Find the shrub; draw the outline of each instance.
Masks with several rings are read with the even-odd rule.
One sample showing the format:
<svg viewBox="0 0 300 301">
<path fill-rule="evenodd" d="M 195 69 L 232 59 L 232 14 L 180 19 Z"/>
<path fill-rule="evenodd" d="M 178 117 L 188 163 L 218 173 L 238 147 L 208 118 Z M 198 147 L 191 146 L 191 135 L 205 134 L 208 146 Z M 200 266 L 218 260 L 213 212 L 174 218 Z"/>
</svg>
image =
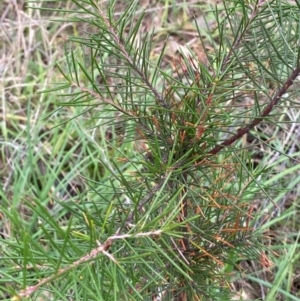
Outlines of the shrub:
<svg viewBox="0 0 300 301">
<path fill-rule="evenodd" d="M 101 178 L 85 178 L 83 187 L 78 192 L 79 202 L 57 200 L 61 210 L 71 216 L 64 220 L 56 220 L 38 200 L 27 205 L 42 221 L 37 239 L 27 232 L 18 243 L 10 246 L 20 255 L 25 287 L 14 298 L 38 294 L 39 290 L 47 289 L 59 299 L 114 300 L 229 300 L 232 272 L 242 272 L 239 262 L 246 259 L 258 262 L 266 269 L 272 265 L 264 252 L 259 225 L 252 223 L 255 216 L 254 199 L 263 197 L 272 202 L 273 188 L 264 185 L 265 166 L 253 163 L 255 149 L 249 147 L 244 137 L 261 124 L 276 124 L 287 103 L 291 103 L 296 90 L 291 90 L 300 72 L 298 45 L 299 29 L 299 7 L 287 3 L 258 1 L 254 4 L 243 1 L 227 1 L 204 14 L 208 29 L 200 27 L 195 19 L 194 30 L 198 32 L 197 48 L 172 41 L 172 37 L 166 37 L 164 43 L 158 42 L 155 30 L 144 33 L 146 12 L 140 13 L 137 1 L 131 2 L 121 14 L 115 14 L 116 1 L 101 5 L 91 0 L 71 1 L 79 6 L 71 12 L 70 20 L 85 25 L 85 31 L 69 39 L 81 47 L 66 49 L 65 62 L 57 65 L 65 81 L 46 93 L 61 91 L 56 105 L 85 109 L 75 118 L 89 118 L 102 154 L 98 159 Z M 35 271 L 29 275 L 23 268 L 29 264 Z M 174 51 L 168 62 L 170 44 Z M 48 267 L 45 271 L 38 266 Z"/>
</svg>

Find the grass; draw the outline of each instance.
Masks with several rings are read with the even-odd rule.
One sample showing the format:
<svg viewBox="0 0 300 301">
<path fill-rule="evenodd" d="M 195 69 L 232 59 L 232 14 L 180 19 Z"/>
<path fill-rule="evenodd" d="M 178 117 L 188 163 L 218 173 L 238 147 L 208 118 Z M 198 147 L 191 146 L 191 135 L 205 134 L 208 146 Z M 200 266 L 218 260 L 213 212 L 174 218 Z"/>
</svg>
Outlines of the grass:
<svg viewBox="0 0 300 301">
<path fill-rule="evenodd" d="M 99 237 L 93 231 L 91 214 L 96 215 L 100 211 L 106 212 L 106 219 L 118 218 L 118 213 L 109 205 L 116 200 L 121 204 L 127 198 L 122 193 L 123 188 L 108 175 L 107 168 L 130 178 L 133 169 L 129 163 L 120 160 L 120 154 L 126 156 L 135 150 L 131 137 L 123 137 L 123 144 L 119 143 L 120 129 L 109 124 L 99 127 L 103 120 L 95 118 L 95 111 L 99 110 L 99 116 L 108 120 L 115 115 L 101 116 L 101 108 L 92 108 L 93 114 L 87 108 L 80 106 L 72 107 L 58 106 L 55 93 L 40 94 L 55 82 L 60 82 L 62 78 L 54 64 L 64 59 L 64 43 L 69 35 L 79 36 L 85 29 L 82 24 L 60 23 L 50 21 L 58 16 L 56 12 L 25 8 L 24 1 L 0 3 L 0 58 L 0 84 L 2 88 L 1 119 L 1 138 L 0 177 L 3 184 L 0 193 L 0 229 L 2 240 L 0 248 L 0 300 L 8 299 L 25 286 L 31 269 L 38 270 L 41 278 L 49 276 L 47 262 L 39 261 L 26 269 L 18 263 L 18 253 L 11 253 L 10 244 L 16 245 L 20 239 L 25 246 L 23 252 L 28 261 L 36 255 L 31 253 L 29 245 L 37 245 L 36 237 L 43 243 L 47 233 L 52 233 L 54 237 L 47 237 L 51 243 L 40 249 L 38 255 L 47 258 L 45 252 L 50 252 L 53 260 L 70 264 L 70 258 L 86 254 L 90 236 Z M 232 289 L 245 300 L 255 299 L 270 300 L 300 300 L 299 219 L 299 127 L 299 115 L 296 105 L 285 108 L 285 118 L 291 122 L 276 127 L 270 123 L 258 127 L 252 133 L 254 140 L 248 135 L 243 141 L 244 146 L 251 146 L 253 164 L 259 169 L 264 166 L 268 176 L 258 183 L 261 188 L 273 186 L 282 189 L 274 196 L 272 190 L 266 191 L 274 202 L 269 202 L 264 196 L 255 195 L 253 202 L 253 211 L 256 215 L 252 225 L 265 231 L 261 241 L 269 250 L 260 262 L 242 262 L 243 274 L 235 273 L 232 282 Z M 155 50 L 151 55 L 157 57 L 167 33 L 172 33 L 175 45 L 191 42 L 191 48 L 197 49 L 202 47 L 195 42 L 196 30 L 192 31 L 190 22 L 186 22 L 194 8 L 192 1 L 186 1 L 180 6 L 170 0 L 148 9 L 143 22 L 145 33 L 153 29 L 152 19 L 157 29 Z M 23 271 L 23 276 L 16 281 L 8 271 L 12 269 Z M 78 249 L 75 244 L 70 247 L 65 244 L 69 235 L 84 248 Z M 164 63 L 171 73 L 172 53 L 169 60 Z M 90 284 L 83 279 L 78 279 L 83 289 Z M 48 217 L 47 230 L 39 216 Z M 54 292 L 64 298 L 62 291 L 52 286 Z M 72 219 L 76 219 L 77 230 L 71 229 Z M 72 7 L 71 1 L 64 1 L 62 7 Z M 68 249 L 70 257 L 66 257 L 63 252 Z M 95 299 L 102 293 L 95 291 Z M 102 220 L 97 223 L 101 230 Z M 122 11 L 122 6 L 115 10 Z"/>
</svg>

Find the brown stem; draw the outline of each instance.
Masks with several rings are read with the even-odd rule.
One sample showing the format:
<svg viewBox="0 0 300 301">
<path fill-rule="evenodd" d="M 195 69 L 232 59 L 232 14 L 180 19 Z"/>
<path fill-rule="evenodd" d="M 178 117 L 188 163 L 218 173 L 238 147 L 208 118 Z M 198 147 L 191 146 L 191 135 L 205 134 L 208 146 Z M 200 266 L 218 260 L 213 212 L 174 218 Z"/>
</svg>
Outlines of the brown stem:
<svg viewBox="0 0 300 301">
<path fill-rule="evenodd" d="M 231 145 L 231 144 L 239 139 L 244 135 L 246 134 L 263 120 L 264 117 L 268 116 L 273 109 L 275 105 L 277 105 L 279 101 L 282 97 L 287 91 L 289 87 L 293 84 L 294 81 L 300 73 L 300 62 L 294 71 L 293 71 L 291 75 L 286 81 L 283 85 L 273 97 L 262 113 L 261 116 L 257 117 L 251 122 L 243 128 L 239 129 L 236 134 L 231 137 L 222 143 L 223 144 L 218 145 L 212 149 L 209 153 L 209 155 L 214 155 L 226 147 Z"/>
</svg>

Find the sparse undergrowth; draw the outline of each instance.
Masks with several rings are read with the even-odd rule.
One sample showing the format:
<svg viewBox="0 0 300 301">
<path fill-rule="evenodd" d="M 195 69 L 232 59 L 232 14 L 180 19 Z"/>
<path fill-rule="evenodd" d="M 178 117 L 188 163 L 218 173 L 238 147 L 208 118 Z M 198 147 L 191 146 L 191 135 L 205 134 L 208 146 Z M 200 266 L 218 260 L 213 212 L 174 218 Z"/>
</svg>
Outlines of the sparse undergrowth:
<svg viewBox="0 0 300 301">
<path fill-rule="evenodd" d="M 0 299 L 18 299 L 22 296 L 56 300 L 226 300 L 230 298 L 274 300 L 299 300 L 298 199 L 299 163 L 297 93 L 298 57 L 298 7 L 292 3 L 279 1 L 250 3 L 237 2 L 212 9 L 200 3 L 183 3 L 159 2 L 154 5 L 141 1 L 127 6 L 117 3 L 114 8 L 105 3 L 98 7 L 93 1 L 82 2 L 90 10 L 81 12 L 73 5 L 77 1 L 31 3 L 35 10 L 12 2 L 2 8 L 2 39 L 0 68 L 3 74 L 1 163 L 1 244 Z M 76 23 L 58 23 L 50 20 L 65 15 L 76 17 Z M 53 90 L 62 92 L 38 94 L 52 83 L 65 81 L 63 85 L 55 86 Z M 62 56 L 67 35 L 73 35 L 73 44 L 66 43 L 66 61 Z M 252 131 L 241 131 L 255 121 Z M 57 62 L 64 77 L 53 67 Z M 226 295 L 229 288 L 233 293 L 233 298 Z M 269 107 L 273 115 L 264 116 Z M 59 14 L 65 7 L 64 15 Z"/>
</svg>

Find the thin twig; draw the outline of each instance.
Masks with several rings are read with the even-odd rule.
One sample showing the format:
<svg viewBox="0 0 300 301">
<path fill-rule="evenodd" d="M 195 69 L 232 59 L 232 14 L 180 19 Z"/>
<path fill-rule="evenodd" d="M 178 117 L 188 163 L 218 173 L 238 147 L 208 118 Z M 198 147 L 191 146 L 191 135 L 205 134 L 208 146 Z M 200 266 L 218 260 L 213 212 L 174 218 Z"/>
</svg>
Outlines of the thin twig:
<svg viewBox="0 0 300 301">
<path fill-rule="evenodd" d="M 114 240 L 122 240 L 128 238 L 142 237 L 151 236 L 157 236 L 162 234 L 162 230 L 155 230 L 157 231 L 146 232 L 134 234 L 114 235 L 110 237 L 102 244 L 98 243 L 98 246 L 89 253 L 83 256 L 79 259 L 66 267 L 61 269 L 56 273 L 48 277 L 43 279 L 33 286 L 30 286 L 21 291 L 20 293 L 13 297 L 13 300 L 19 300 L 23 297 L 28 297 L 35 292 L 42 286 L 47 284 L 61 276 L 65 274 L 69 271 L 79 266 L 84 263 L 90 262 L 91 260 L 95 258 L 101 253 L 106 256 L 116 264 L 119 262 L 113 257 L 113 255 L 107 252 L 110 248 Z"/>
<path fill-rule="evenodd" d="M 146 85 L 152 92 L 157 100 L 163 107 L 168 108 L 169 108 L 169 106 L 165 101 L 164 99 L 157 90 L 150 82 L 145 74 L 138 67 L 126 50 L 123 44 L 120 40 L 113 26 L 107 17 L 102 10 L 98 7 L 98 10 L 99 14 L 105 23 L 113 39 L 118 46 L 119 46 L 120 50 L 129 64 L 133 69 L 140 77 L 142 80 Z"/>
<path fill-rule="evenodd" d="M 85 255 L 73 263 L 55 273 L 50 276 L 43 279 L 33 286 L 30 286 L 23 290 L 14 298 L 18 300 L 22 297 L 29 297 L 32 293 L 36 292 L 39 288 L 56 279 L 69 271 L 82 264 L 88 262 L 92 259 L 99 255 L 99 253 L 103 253 L 110 248 L 112 241 L 111 239 L 107 239 L 105 242 L 94 249 L 89 253 Z"/>
<path fill-rule="evenodd" d="M 263 0 L 259 0 L 258 2 L 252 10 L 251 15 L 248 20 L 247 24 L 246 24 L 244 29 L 240 34 L 230 49 L 230 50 L 223 61 L 222 65 L 222 69 L 225 69 L 231 58 L 232 53 L 238 48 L 242 40 L 245 33 L 248 29 L 249 25 L 251 25 L 252 20 L 256 17 L 259 11 L 259 9 L 258 8 L 262 6 L 265 1 Z"/>
<path fill-rule="evenodd" d="M 132 224 L 134 215 L 136 211 L 141 211 L 141 210 L 146 203 L 150 201 L 156 192 L 163 186 L 164 180 L 162 180 L 159 184 L 154 187 L 139 203 L 136 209 L 135 211 L 135 209 L 129 214 L 127 219 L 125 223 L 127 226 L 131 224 Z"/>
</svg>

